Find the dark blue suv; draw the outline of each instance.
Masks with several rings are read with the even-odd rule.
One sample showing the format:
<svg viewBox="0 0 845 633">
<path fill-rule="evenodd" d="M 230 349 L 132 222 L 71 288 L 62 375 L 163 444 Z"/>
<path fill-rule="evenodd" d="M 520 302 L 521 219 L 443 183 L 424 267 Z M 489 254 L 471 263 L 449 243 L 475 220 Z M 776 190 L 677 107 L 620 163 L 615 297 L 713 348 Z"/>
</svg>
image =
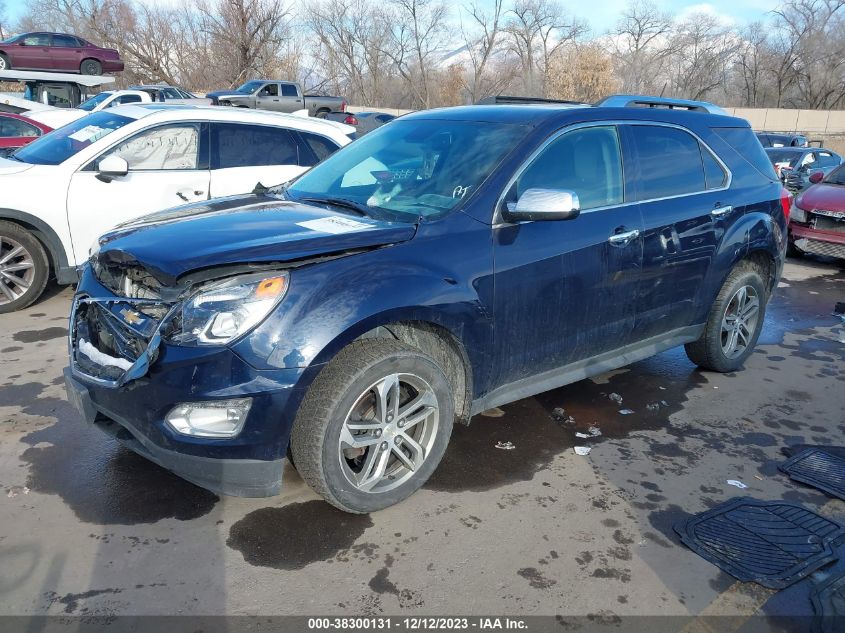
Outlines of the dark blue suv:
<svg viewBox="0 0 845 633">
<path fill-rule="evenodd" d="M 177 208 L 146 217 L 104 236 L 86 266 L 72 307 L 67 385 L 71 399 L 87 419 L 139 453 L 196 484 L 224 494 L 262 496 L 279 492 L 284 458 L 288 455 L 303 478 L 330 503 L 349 512 L 371 512 L 398 502 L 418 489 L 433 472 L 447 447 L 453 422 L 466 423 L 478 412 L 619 367 L 681 344 L 703 369 L 735 371 L 752 352 L 784 260 L 789 200 L 747 122 L 720 114 L 715 105 L 616 96 L 595 107 L 516 105 L 473 106 L 427 111 L 404 116 L 348 146 L 286 186 Z"/>
</svg>

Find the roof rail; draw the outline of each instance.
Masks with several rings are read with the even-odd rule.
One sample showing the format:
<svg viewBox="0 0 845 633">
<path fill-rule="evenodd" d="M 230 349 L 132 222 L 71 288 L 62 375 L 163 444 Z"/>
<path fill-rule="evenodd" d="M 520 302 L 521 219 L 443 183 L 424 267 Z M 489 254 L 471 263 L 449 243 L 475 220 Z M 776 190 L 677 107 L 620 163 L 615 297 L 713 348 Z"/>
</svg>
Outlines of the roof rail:
<svg viewBox="0 0 845 633">
<path fill-rule="evenodd" d="M 497 95 L 480 99 L 475 105 L 518 104 L 553 104 L 576 105 L 586 106 L 590 104 L 578 101 L 568 100 L 560 100 L 536 97 Z"/>
<path fill-rule="evenodd" d="M 709 102 L 641 95 L 612 95 L 597 103 L 597 107 L 632 107 L 677 109 L 723 115 L 728 115 L 727 111 L 720 107 Z"/>
</svg>

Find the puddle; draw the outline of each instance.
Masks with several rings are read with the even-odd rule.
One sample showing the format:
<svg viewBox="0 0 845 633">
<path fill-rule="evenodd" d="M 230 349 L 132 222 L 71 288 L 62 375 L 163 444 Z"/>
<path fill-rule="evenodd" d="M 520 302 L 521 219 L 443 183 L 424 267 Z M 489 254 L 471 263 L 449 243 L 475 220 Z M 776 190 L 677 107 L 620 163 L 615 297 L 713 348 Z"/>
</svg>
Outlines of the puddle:
<svg viewBox="0 0 845 633">
<path fill-rule="evenodd" d="M 31 343 L 45 341 L 65 337 L 69 334 L 67 328 L 61 327 L 51 327 L 40 330 L 26 330 L 17 332 L 13 336 L 13 340 L 24 343 Z"/>
<path fill-rule="evenodd" d="M 232 525 L 227 543 L 229 547 L 241 552 L 246 562 L 252 565 L 287 570 L 299 570 L 312 563 L 331 559 L 352 547 L 355 542 L 373 523 L 369 515 L 354 515 L 338 510 L 320 499 L 278 507 L 264 508 L 253 511 Z"/>
<path fill-rule="evenodd" d="M 30 446 L 20 457 L 29 467 L 28 487 L 35 492 L 58 495 L 81 521 L 103 525 L 112 524 L 131 525 L 157 522 L 163 519 L 192 520 L 208 514 L 219 499 L 212 493 L 196 486 L 122 447 L 113 439 L 82 422 L 66 401 L 54 399 L 41 399 L 35 403 L 53 400 L 61 405 L 56 414 L 59 419 L 54 425 L 29 434 L 21 440 Z"/>
</svg>

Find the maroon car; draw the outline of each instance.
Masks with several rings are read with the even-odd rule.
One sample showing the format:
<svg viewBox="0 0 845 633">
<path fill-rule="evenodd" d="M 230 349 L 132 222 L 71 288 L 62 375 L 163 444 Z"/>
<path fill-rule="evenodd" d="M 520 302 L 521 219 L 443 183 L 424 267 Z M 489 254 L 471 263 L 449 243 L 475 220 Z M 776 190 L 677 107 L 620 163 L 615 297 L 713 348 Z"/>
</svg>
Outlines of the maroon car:
<svg viewBox="0 0 845 633">
<path fill-rule="evenodd" d="M 124 68 L 124 63 L 120 59 L 118 51 L 99 47 L 76 36 L 65 34 L 42 32 L 20 34 L 0 42 L 0 70 L 41 70 L 63 72 L 73 72 L 89 75 L 99 75 L 105 72 L 121 72 Z"/>
<path fill-rule="evenodd" d="M 823 177 L 820 173 L 814 174 L 809 178 L 813 184 L 794 200 L 790 216 L 789 229 L 789 243 L 792 254 L 812 253 L 845 259 L 845 164 Z"/>
<path fill-rule="evenodd" d="M 16 149 L 25 145 L 46 133 L 52 131 L 52 128 L 18 114 L 0 112 L 0 157 L 4 157 Z"/>
</svg>

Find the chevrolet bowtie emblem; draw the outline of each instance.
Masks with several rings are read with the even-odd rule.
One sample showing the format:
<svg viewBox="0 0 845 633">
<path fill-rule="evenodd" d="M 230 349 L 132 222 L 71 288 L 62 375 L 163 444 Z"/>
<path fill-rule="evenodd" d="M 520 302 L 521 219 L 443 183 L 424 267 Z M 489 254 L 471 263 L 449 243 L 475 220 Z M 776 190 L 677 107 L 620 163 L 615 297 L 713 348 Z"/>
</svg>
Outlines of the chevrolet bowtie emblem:
<svg viewBox="0 0 845 633">
<path fill-rule="evenodd" d="M 141 316 L 135 312 L 131 310 L 125 308 L 120 311 L 121 315 L 126 322 L 131 325 L 136 325 L 142 322 Z"/>
</svg>

